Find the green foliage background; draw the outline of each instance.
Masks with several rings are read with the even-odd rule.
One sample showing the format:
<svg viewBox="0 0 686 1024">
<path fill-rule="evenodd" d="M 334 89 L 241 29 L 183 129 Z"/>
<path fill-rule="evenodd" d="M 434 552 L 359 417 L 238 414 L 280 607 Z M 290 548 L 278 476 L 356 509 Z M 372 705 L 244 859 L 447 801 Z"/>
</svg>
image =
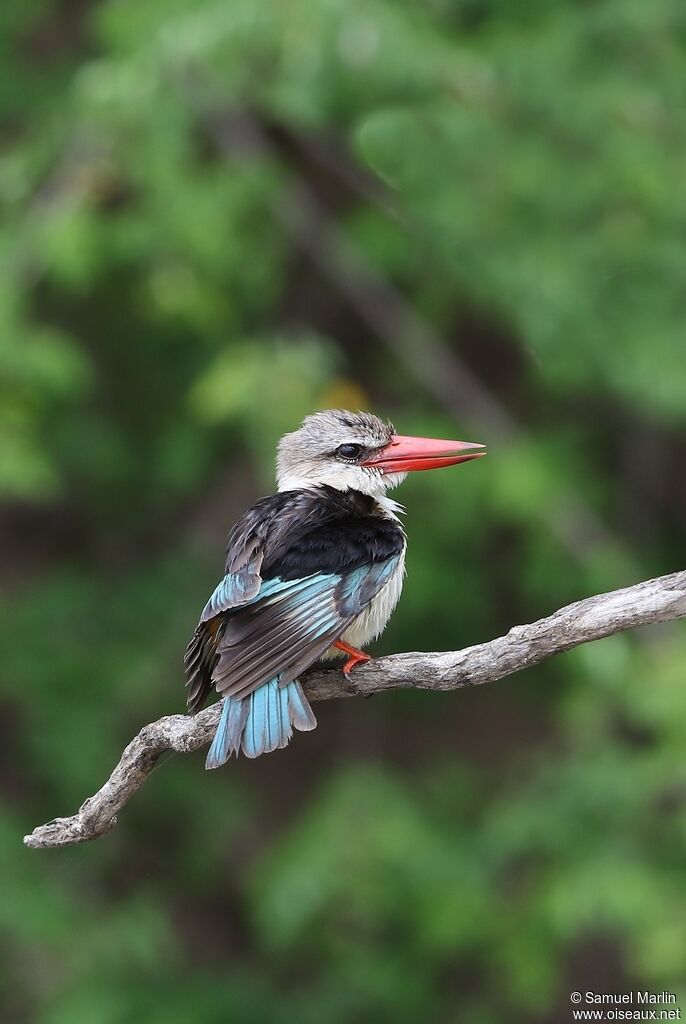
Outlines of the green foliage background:
<svg viewBox="0 0 686 1024">
<path fill-rule="evenodd" d="M 581 596 L 682 567 L 686 444 L 686 190 L 686 16 L 679 0 L 513 3 L 497 0 L 163 0 L 9 0 L 0 11 L 0 401 L 2 773 L 0 942 L 3 1021 L 57 1024 L 450 1021 L 550 1024 L 569 1019 L 569 990 L 684 989 L 686 952 L 685 631 L 677 626 L 605 640 L 479 692 L 394 695 L 318 706 L 319 728 L 276 755 L 205 775 L 201 755 L 169 759 L 125 811 L 115 832 L 91 846 L 39 854 L 22 849 L 21 836 L 39 822 L 74 809 L 107 774 L 123 745 L 144 721 L 183 709 L 182 650 L 221 567 L 225 532 L 245 506 L 271 489 L 274 439 L 316 406 L 373 406 L 406 431 L 489 441 L 489 460 L 406 483 L 410 550 L 406 593 L 379 650 L 453 648 L 480 641 Z M 411 313 L 437 333 L 439 352 L 418 334 Z"/>
</svg>

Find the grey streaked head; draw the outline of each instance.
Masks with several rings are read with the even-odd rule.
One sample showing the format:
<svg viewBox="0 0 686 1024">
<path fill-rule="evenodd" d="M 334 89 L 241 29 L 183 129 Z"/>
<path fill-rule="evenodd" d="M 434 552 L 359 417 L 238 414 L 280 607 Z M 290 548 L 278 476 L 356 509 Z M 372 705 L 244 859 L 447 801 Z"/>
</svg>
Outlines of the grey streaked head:
<svg viewBox="0 0 686 1024">
<path fill-rule="evenodd" d="M 367 412 L 352 412 L 344 410 L 326 410 L 307 416 L 299 429 L 283 436 L 278 446 L 277 463 L 277 479 L 279 491 L 324 484 L 342 490 L 357 490 L 376 496 L 382 496 L 387 489 L 401 482 L 405 474 L 382 474 L 379 470 L 361 465 L 369 457 L 387 447 L 394 434 L 394 426 Z"/>
</svg>

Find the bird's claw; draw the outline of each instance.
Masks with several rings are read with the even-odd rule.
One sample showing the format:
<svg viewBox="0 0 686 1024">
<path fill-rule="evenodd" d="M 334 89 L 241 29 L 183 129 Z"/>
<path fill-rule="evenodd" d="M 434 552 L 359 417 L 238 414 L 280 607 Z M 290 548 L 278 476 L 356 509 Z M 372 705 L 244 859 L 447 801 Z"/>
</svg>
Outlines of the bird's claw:
<svg viewBox="0 0 686 1024">
<path fill-rule="evenodd" d="M 367 662 L 371 660 L 371 656 L 356 648 L 342 641 L 337 641 L 334 645 L 336 648 L 349 655 L 348 659 L 341 668 L 343 672 L 347 677 L 357 665 Z"/>
<path fill-rule="evenodd" d="M 362 664 L 371 660 L 371 656 L 367 655 L 362 652 L 358 652 L 357 654 L 351 655 L 341 668 L 343 672 L 347 677 L 358 664 Z"/>
</svg>

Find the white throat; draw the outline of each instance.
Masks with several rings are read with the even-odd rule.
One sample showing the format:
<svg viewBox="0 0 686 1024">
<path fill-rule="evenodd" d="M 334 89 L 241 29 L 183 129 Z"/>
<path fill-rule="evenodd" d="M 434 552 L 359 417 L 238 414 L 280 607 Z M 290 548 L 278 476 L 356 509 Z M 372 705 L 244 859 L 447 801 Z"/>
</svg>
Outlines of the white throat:
<svg viewBox="0 0 686 1024">
<path fill-rule="evenodd" d="M 279 473 L 277 480 L 279 491 L 309 488 L 326 485 L 342 492 L 356 490 L 378 500 L 385 499 L 387 491 L 401 483 L 405 478 L 405 474 L 384 474 L 378 469 L 351 464 L 351 465 L 314 460 L 308 461 L 302 460 L 295 466 Z"/>
</svg>

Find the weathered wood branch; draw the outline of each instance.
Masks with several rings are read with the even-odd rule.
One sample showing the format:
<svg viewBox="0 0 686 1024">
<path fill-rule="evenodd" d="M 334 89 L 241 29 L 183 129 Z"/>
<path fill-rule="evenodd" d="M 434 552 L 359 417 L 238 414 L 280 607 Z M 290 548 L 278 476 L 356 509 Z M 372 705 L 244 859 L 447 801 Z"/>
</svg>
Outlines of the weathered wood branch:
<svg viewBox="0 0 686 1024">
<path fill-rule="evenodd" d="M 491 682 L 536 664 L 549 657 L 585 643 L 640 626 L 686 618 L 686 571 L 681 571 L 577 602 L 533 623 L 513 627 L 505 636 L 457 652 L 403 653 L 377 659 L 356 669 L 352 678 L 345 679 L 339 669 L 314 667 L 301 680 L 311 701 L 371 694 L 398 688 L 417 688 L 444 691 Z M 116 815 L 146 780 L 165 751 L 189 753 L 209 743 L 218 722 L 220 708 L 216 704 L 195 716 L 171 715 L 143 727 L 126 748 L 106 783 L 70 817 L 59 818 L 38 827 L 23 842 L 30 848 L 60 847 L 85 842 L 111 831 L 117 821 Z"/>
</svg>

